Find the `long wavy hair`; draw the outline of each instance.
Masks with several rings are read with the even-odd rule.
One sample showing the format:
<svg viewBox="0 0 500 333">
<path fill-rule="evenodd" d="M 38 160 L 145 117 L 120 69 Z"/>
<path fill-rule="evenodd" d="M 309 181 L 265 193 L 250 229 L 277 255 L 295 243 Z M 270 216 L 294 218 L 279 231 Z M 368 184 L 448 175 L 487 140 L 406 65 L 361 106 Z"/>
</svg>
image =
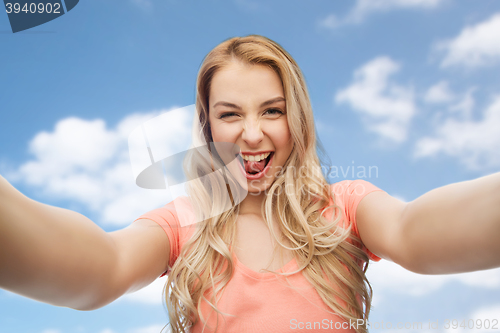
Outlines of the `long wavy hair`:
<svg viewBox="0 0 500 333">
<path fill-rule="evenodd" d="M 212 79 L 217 72 L 235 60 L 246 64 L 266 66 L 276 72 L 283 84 L 287 111 L 286 115 L 293 143 L 293 149 L 281 172 L 269 188 L 262 206 L 262 214 L 276 243 L 282 248 L 292 250 L 300 268 L 295 272 L 274 274 L 289 275 L 301 272 L 312 285 L 331 311 L 346 320 L 368 319 L 371 301 L 371 288 L 365 276 L 369 258 L 360 248 L 361 241 L 352 234 L 350 227 L 341 227 L 344 216 L 336 205 L 334 196 L 321 171 L 321 165 L 318 156 L 313 114 L 304 78 L 296 62 L 279 44 L 262 36 L 252 35 L 227 40 L 215 47 L 205 58 L 198 73 L 197 85 L 196 108 L 201 126 L 200 133 L 209 144 L 212 140 L 209 118 L 209 95 Z M 196 203 L 198 214 L 209 216 L 214 207 L 227 206 L 231 207 L 221 214 L 207 218 L 195 228 L 194 234 L 185 244 L 178 258 L 171 268 L 165 288 L 165 296 L 170 319 L 170 325 L 173 332 L 188 332 L 190 327 L 201 320 L 204 325 L 208 324 L 208 313 L 202 313 L 201 303 L 205 301 L 217 317 L 215 331 L 219 323 L 219 314 L 223 314 L 216 306 L 235 270 L 231 246 L 234 242 L 239 205 L 231 205 L 226 196 L 228 186 L 224 181 L 206 182 L 202 177 L 196 182 L 192 182 L 188 191 Z M 203 156 L 195 163 L 185 163 L 186 172 L 194 176 L 207 173 L 207 169 L 213 170 L 216 158 Z M 366 332 L 366 328 L 359 325 L 356 330 L 360 333 Z M 280 226 L 276 231 L 274 225 Z"/>
</svg>

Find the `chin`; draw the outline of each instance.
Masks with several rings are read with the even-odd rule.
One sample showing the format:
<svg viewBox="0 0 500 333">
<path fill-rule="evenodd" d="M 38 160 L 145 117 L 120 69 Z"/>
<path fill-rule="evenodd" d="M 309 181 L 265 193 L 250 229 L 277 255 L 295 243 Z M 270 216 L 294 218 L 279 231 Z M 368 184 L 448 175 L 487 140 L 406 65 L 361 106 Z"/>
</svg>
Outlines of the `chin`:
<svg viewBox="0 0 500 333">
<path fill-rule="evenodd" d="M 270 183 L 252 184 L 252 182 L 248 182 L 248 194 L 251 195 L 256 196 L 261 194 L 265 194 L 267 191 L 271 186 L 271 184 Z"/>
</svg>

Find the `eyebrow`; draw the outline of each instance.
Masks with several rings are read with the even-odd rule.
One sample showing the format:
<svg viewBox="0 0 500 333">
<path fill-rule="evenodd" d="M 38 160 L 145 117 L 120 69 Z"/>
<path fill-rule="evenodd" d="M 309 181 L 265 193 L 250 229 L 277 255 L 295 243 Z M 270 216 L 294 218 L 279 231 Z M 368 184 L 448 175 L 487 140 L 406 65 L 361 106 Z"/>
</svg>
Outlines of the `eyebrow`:
<svg viewBox="0 0 500 333">
<path fill-rule="evenodd" d="M 235 104 L 223 101 L 219 101 L 213 105 L 213 108 L 220 105 L 220 106 L 224 106 L 241 110 L 241 107 Z M 278 102 L 287 101 L 282 97 L 278 97 L 271 99 L 262 103 L 260 106 L 261 108 Z"/>
</svg>

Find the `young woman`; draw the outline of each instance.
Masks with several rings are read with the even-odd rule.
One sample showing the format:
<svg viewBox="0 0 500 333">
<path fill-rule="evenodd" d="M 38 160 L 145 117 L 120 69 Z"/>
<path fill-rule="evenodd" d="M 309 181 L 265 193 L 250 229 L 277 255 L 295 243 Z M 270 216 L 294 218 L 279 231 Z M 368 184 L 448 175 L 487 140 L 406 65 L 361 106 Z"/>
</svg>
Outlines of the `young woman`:
<svg viewBox="0 0 500 333">
<path fill-rule="evenodd" d="M 123 230 L 107 233 L 78 213 L 49 206 L 27 199 L 0 177 L 0 287 L 48 303 L 83 310 L 100 308 L 128 292 L 144 287 L 162 274 L 168 272 L 166 296 L 173 332 L 281 332 L 296 331 L 298 322 L 320 322 L 323 328 L 364 332 L 370 308 L 371 289 L 364 273 L 369 260 L 391 260 L 414 272 L 429 274 L 451 273 L 500 267 L 500 173 L 475 180 L 451 185 L 434 190 L 409 203 L 403 203 L 365 181 L 343 181 L 330 186 L 322 175 L 316 148 L 313 115 L 304 79 L 295 61 L 275 42 L 258 35 L 226 40 L 209 53 L 202 64 L 198 77 L 196 106 L 204 140 L 214 144 L 208 164 L 213 169 L 224 159 L 216 143 L 228 143 L 239 147 L 240 169 L 228 168 L 233 177 L 223 184 L 198 180 L 188 187 L 189 198 L 180 198 L 159 209 L 147 213 Z M 199 175 L 206 166 L 203 158 L 195 160 L 186 171 Z M 230 193 L 230 204 L 222 214 L 209 214 L 224 205 L 224 190 Z M 179 221 L 191 215 L 203 222 L 185 225 Z M 248 192 L 244 198 L 236 198 L 238 186 Z"/>
</svg>

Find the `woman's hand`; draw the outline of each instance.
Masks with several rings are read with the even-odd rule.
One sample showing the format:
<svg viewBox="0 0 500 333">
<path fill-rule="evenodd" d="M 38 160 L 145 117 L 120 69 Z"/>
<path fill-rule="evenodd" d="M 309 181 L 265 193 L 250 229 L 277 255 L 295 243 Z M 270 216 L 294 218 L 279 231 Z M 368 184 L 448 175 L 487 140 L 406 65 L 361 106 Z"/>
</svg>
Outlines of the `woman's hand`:
<svg viewBox="0 0 500 333">
<path fill-rule="evenodd" d="M 500 172 L 479 179 L 452 184 L 431 191 L 408 203 L 404 203 L 383 192 L 375 192 L 368 195 L 359 204 L 356 217 L 360 235 L 364 244 L 374 253 L 383 258 L 389 259 L 414 272 L 426 274 L 447 274 L 500 267 Z"/>
</svg>

